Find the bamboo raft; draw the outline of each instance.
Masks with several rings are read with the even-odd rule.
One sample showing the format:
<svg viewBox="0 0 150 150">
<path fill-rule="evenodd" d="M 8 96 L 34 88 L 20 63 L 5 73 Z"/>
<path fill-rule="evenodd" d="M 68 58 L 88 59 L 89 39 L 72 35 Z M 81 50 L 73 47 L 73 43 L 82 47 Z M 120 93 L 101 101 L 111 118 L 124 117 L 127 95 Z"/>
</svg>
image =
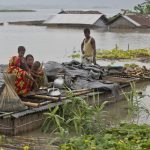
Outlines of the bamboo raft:
<svg viewBox="0 0 150 150">
<path fill-rule="evenodd" d="M 30 106 L 26 110 L 19 112 L 10 112 L 8 113 L 4 112 L 0 112 L 0 133 L 7 135 L 17 135 L 26 132 L 31 131 L 37 128 L 41 127 L 42 124 L 44 119 L 43 113 L 49 110 L 49 108 L 52 108 L 58 105 L 60 106 L 60 105 L 64 104 L 64 102 L 68 103 L 69 102 L 69 98 L 67 96 L 63 96 L 55 97 L 39 94 L 37 94 L 32 96 L 32 98 L 22 98 L 23 103 L 27 106 Z M 74 96 L 79 96 L 83 98 L 91 105 L 98 105 L 105 101 L 110 101 L 110 103 L 116 102 L 116 100 L 110 91 L 99 91 L 91 89 L 79 89 L 81 90 L 76 90 L 72 91 Z M 142 81 L 138 78 L 130 78 L 114 77 L 110 77 L 106 76 L 103 80 L 114 82 L 119 84 L 120 86 L 120 96 L 122 100 L 124 96 L 123 97 L 122 90 L 127 92 L 130 88 L 130 82 L 132 82 L 133 81 L 137 83 Z"/>
</svg>

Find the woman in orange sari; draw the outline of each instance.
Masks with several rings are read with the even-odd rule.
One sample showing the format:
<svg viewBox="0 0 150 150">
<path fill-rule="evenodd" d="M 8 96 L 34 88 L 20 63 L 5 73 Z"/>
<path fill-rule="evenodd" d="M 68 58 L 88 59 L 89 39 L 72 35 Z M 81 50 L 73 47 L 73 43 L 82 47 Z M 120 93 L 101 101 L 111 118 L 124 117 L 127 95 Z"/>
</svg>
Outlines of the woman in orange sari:
<svg viewBox="0 0 150 150">
<path fill-rule="evenodd" d="M 10 72 L 16 68 L 17 67 L 18 67 L 26 71 L 30 70 L 29 69 L 28 67 L 25 59 L 24 56 L 26 50 L 25 47 L 21 46 L 19 46 L 18 49 L 18 56 L 14 56 L 10 59 L 8 69 L 8 73 L 10 70 Z"/>
<path fill-rule="evenodd" d="M 28 71 L 29 71 L 29 69 L 26 63 L 24 56 L 25 52 L 25 48 L 23 46 L 19 46 L 18 49 L 18 56 L 14 56 L 10 59 L 9 64 L 7 71 L 8 73 L 13 74 L 16 76 L 15 83 L 15 89 L 18 95 L 23 95 L 21 96 L 28 94 L 32 89 L 32 87 L 34 80 Z"/>
</svg>

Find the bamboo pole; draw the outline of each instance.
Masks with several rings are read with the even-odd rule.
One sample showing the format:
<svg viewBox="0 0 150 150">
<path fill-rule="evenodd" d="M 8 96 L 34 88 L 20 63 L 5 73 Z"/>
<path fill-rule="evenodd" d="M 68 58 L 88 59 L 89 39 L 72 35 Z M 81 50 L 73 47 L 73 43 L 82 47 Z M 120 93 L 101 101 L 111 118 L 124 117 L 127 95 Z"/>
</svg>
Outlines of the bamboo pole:
<svg viewBox="0 0 150 150">
<path fill-rule="evenodd" d="M 69 98 L 67 97 L 69 96 L 64 97 L 63 95 L 63 97 L 59 96 L 55 97 L 53 96 L 52 98 L 52 96 L 38 95 L 34 95 L 33 98 L 41 99 L 45 100 L 44 99 L 49 101 L 50 100 L 58 101 L 59 99 L 62 100 Z M 83 91 L 78 91 L 75 93 L 73 93 L 73 96 L 78 96 L 83 95 L 89 93 L 93 91 L 93 89 L 88 89 L 90 90 L 87 89 Z"/>
<path fill-rule="evenodd" d="M 128 51 L 130 49 L 129 42 L 128 44 Z"/>
<path fill-rule="evenodd" d="M 78 96 L 90 93 L 91 92 L 93 92 L 93 90 L 85 90 L 87 91 L 82 91 L 74 94 L 74 96 Z"/>
<path fill-rule="evenodd" d="M 39 107 L 39 103 L 26 102 L 23 102 L 24 105 L 31 107 Z"/>
<path fill-rule="evenodd" d="M 52 100 L 58 100 L 59 98 L 59 97 L 55 97 L 43 95 L 34 95 L 33 98 L 41 99 Z M 62 98 L 63 98 L 65 97 L 60 97 Z"/>
<path fill-rule="evenodd" d="M 70 90 L 73 92 L 77 92 L 88 91 L 92 89 L 78 89 L 76 90 Z"/>
</svg>

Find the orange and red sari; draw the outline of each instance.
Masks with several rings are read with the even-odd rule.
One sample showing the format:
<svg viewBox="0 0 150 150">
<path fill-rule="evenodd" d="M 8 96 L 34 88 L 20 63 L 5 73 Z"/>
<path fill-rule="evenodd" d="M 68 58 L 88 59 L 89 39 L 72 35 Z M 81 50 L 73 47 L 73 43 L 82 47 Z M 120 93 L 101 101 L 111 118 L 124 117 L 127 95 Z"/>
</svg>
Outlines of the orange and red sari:
<svg viewBox="0 0 150 150">
<path fill-rule="evenodd" d="M 31 91 L 33 82 L 31 80 L 27 79 L 27 75 L 28 76 L 30 75 L 27 73 L 28 72 L 20 68 L 20 58 L 17 56 L 13 56 L 15 57 L 12 57 L 9 63 L 9 65 L 7 71 L 9 73 L 15 74 L 16 75 L 15 84 L 15 88 L 17 89 L 15 89 L 18 95 L 25 95 L 29 93 Z"/>
</svg>

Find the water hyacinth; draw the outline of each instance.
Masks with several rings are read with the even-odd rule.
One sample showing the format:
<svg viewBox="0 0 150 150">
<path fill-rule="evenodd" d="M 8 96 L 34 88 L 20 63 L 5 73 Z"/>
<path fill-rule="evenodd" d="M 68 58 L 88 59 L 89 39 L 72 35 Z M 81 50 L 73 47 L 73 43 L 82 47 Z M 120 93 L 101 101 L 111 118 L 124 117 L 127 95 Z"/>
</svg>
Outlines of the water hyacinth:
<svg viewBox="0 0 150 150">
<path fill-rule="evenodd" d="M 117 48 L 118 49 L 104 50 L 97 50 L 96 53 L 96 58 L 99 59 L 130 59 L 141 58 L 145 58 L 149 59 L 150 57 L 150 53 L 149 49 L 133 49 L 125 50 Z M 68 56 L 74 59 L 76 58 L 80 58 L 81 54 L 80 56 L 80 53 L 74 53 L 70 56 Z"/>
</svg>

